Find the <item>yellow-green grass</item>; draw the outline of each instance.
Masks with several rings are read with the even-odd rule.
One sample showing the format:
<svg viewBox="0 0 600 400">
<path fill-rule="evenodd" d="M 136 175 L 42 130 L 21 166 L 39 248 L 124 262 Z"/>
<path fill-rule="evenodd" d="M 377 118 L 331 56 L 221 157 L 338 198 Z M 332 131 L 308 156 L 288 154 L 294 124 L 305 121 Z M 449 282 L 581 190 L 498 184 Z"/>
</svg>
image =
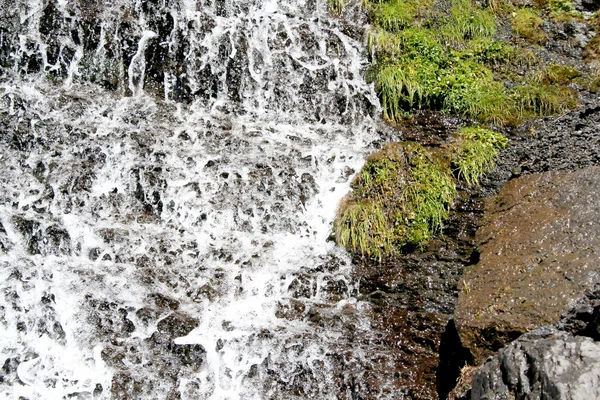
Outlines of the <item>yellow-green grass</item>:
<svg viewBox="0 0 600 400">
<path fill-rule="evenodd" d="M 453 155 L 453 164 L 459 178 L 463 180 L 470 185 L 478 185 L 481 177 L 488 172 L 495 168 L 498 152 L 507 146 L 508 140 L 501 134 L 492 130 L 479 127 L 468 127 L 458 130 L 456 137 L 456 143 Z"/>
</svg>

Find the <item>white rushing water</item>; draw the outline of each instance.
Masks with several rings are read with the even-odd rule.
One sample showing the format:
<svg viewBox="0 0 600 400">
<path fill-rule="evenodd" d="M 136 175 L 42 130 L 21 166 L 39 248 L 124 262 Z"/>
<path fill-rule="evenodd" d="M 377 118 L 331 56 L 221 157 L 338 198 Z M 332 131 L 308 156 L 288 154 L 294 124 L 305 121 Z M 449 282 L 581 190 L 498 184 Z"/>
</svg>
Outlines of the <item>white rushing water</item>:
<svg viewBox="0 0 600 400">
<path fill-rule="evenodd" d="M 351 398 L 350 389 L 334 380 L 335 370 L 342 348 L 354 345 L 348 335 L 368 328 L 368 322 L 361 320 L 348 256 L 329 239 L 336 207 L 378 136 L 369 113 L 377 108 L 377 99 L 362 78 L 366 62 L 360 42 L 344 33 L 341 22 L 328 16 L 324 0 L 124 1 L 103 2 L 31 0 L 2 5 L 2 60 L 6 68 L 0 86 L 2 150 L 0 156 L 0 393 L 6 399 L 118 399 L 222 399 Z"/>
</svg>

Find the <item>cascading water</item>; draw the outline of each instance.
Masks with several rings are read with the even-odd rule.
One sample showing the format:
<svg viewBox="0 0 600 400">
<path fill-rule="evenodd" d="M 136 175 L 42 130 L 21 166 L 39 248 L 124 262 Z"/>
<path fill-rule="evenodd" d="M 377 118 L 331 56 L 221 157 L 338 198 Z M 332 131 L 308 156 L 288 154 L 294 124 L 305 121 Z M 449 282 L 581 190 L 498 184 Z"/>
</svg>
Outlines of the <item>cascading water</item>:
<svg viewBox="0 0 600 400">
<path fill-rule="evenodd" d="M 1 5 L 0 58 L 4 70 L 0 88 L 2 151 L 0 155 L 0 392 L 5 398 L 50 399 L 76 398 L 191 399 L 382 398 L 384 393 L 355 397 L 361 385 L 362 335 L 369 328 L 356 299 L 349 258 L 328 239 L 337 204 L 349 188 L 349 181 L 378 137 L 369 113 L 376 109 L 377 99 L 361 77 L 366 64 L 359 41 L 347 35 L 340 22 L 327 16 L 325 0 L 194 0 L 114 1 L 22 0 Z"/>
</svg>

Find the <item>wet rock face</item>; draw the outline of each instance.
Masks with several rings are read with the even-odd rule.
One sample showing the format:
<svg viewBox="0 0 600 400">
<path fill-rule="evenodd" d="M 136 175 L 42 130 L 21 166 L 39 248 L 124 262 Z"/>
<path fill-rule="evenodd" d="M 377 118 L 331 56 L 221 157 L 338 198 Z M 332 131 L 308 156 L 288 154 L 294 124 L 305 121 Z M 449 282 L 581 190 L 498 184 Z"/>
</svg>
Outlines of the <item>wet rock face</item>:
<svg viewBox="0 0 600 400">
<path fill-rule="evenodd" d="M 489 200 L 486 206 L 486 222 L 477 234 L 480 262 L 466 269 L 455 315 L 455 320 L 462 343 L 472 351 L 476 364 L 522 334 L 538 327 L 556 322 L 599 278 L 599 256 L 595 250 L 600 244 L 600 202 L 597 191 L 600 186 L 600 167 L 591 167 L 571 173 L 556 172 L 525 176 L 511 181 L 503 188 L 498 196 Z"/>
<path fill-rule="evenodd" d="M 135 311 L 129 310 L 116 302 L 100 301 L 89 295 L 87 301 L 89 321 L 96 328 L 90 335 L 110 338 L 110 344 L 103 348 L 101 355 L 103 362 L 115 371 L 110 384 L 110 393 L 112 397 L 121 399 L 150 398 L 157 392 L 168 394 L 169 398 L 178 398 L 178 388 L 181 383 L 180 376 L 200 369 L 206 364 L 206 351 L 201 345 L 193 344 L 175 345 L 174 339 L 186 335 L 199 324 L 198 319 L 174 310 L 179 307 L 178 301 L 155 292 L 147 297 L 148 305 Z M 132 334 L 136 329 L 146 331 L 155 330 L 149 338 L 142 339 Z"/>
<path fill-rule="evenodd" d="M 499 351 L 498 355 L 490 360 L 476 372 L 473 379 L 472 399 L 499 399 L 516 398 L 551 399 L 600 398 L 600 343 L 593 341 L 590 337 L 576 336 L 550 328 L 542 328 L 526 335 Z"/>
<path fill-rule="evenodd" d="M 457 286 L 464 267 L 469 263 L 473 248 L 474 228 L 480 215 L 481 203 L 463 195 L 456 203 L 456 212 L 447 223 L 444 238 L 433 240 L 425 251 L 408 254 L 380 264 L 370 264 L 364 261 L 358 262 L 355 272 L 360 278 L 360 293 L 367 306 L 365 308 L 370 320 L 370 351 L 380 356 L 379 367 L 369 373 L 371 389 L 376 389 L 392 376 L 394 398 L 421 399 L 425 400 L 444 398 L 454 385 L 459 366 L 464 365 L 466 355 L 456 348 L 456 339 L 449 337 L 447 325 L 456 303 Z"/>
</svg>

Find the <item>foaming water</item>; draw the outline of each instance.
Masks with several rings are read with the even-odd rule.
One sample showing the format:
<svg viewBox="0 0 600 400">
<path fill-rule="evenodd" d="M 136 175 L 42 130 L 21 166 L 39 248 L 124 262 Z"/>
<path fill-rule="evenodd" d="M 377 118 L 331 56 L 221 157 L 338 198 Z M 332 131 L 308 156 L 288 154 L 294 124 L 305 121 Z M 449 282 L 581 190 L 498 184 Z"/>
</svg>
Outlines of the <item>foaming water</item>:
<svg viewBox="0 0 600 400">
<path fill-rule="evenodd" d="M 324 3 L 298 0 L 124 2 L 44 2 L 31 0 L 4 11 L 13 25 L 1 27 L 3 63 L 9 64 L 0 87 L 2 138 L 0 185 L 0 335 L 1 393 L 7 398 L 53 399 L 72 398 L 139 398 L 234 399 L 337 398 L 349 392 L 334 379 L 339 349 L 353 346 L 353 336 L 367 331 L 347 255 L 329 240 L 337 204 L 349 189 L 350 180 L 379 136 L 369 114 L 378 107 L 375 96 L 361 78 L 366 63 L 359 42 L 343 33 L 338 21 L 328 18 Z M 353 357 L 363 359 L 359 347 Z"/>
</svg>

